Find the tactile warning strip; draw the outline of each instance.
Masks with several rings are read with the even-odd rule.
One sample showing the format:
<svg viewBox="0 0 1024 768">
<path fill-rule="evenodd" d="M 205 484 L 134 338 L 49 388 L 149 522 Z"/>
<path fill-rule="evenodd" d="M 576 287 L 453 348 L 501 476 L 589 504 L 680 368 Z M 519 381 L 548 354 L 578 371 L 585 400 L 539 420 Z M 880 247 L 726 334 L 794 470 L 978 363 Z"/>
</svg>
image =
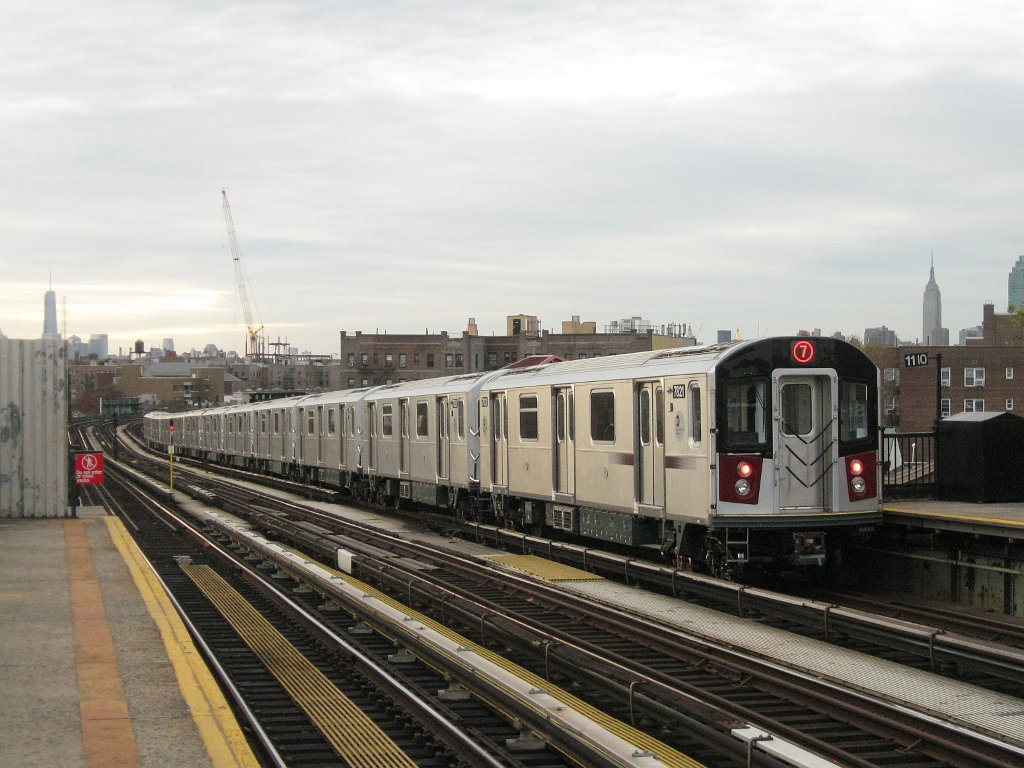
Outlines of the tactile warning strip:
<svg viewBox="0 0 1024 768">
<path fill-rule="evenodd" d="M 363 712 L 235 590 L 207 565 L 183 565 L 182 569 L 205 594 L 325 736 L 340 756 L 355 768 L 415 768 L 415 763 Z"/>
<path fill-rule="evenodd" d="M 515 569 L 547 581 L 555 582 L 578 581 L 601 581 L 603 577 L 583 570 L 534 555 L 500 555 L 485 558 L 489 561 Z"/>
</svg>

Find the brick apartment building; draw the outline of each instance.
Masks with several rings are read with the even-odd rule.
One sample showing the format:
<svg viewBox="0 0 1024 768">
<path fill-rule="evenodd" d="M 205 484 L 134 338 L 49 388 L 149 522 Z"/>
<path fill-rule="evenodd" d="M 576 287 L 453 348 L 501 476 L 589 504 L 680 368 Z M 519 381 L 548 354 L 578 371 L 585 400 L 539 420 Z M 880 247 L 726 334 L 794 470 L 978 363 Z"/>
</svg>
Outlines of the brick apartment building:
<svg viewBox="0 0 1024 768">
<path fill-rule="evenodd" d="M 996 314 L 992 303 L 983 307 L 983 337 L 969 340 L 965 346 L 902 346 L 870 350 L 870 354 L 882 371 L 882 423 L 904 432 L 929 431 L 934 427 L 937 417 L 964 412 L 1008 412 L 1024 416 L 1024 336 L 1019 318 L 1014 314 Z M 922 354 L 927 355 L 927 364 L 920 364 Z M 908 355 L 914 365 L 907 365 Z"/>
<path fill-rule="evenodd" d="M 537 317 L 529 315 L 508 316 L 505 336 L 480 336 L 472 318 L 460 336 L 451 336 L 445 331 L 435 334 L 373 334 L 340 332 L 341 388 L 375 385 L 496 369 L 532 355 L 554 355 L 569 360 L 665 348 L 696 345 L 696 341 L 692 336 L 660 334 L 649 330 L 622 333 L 596 333 L 594 322 L 579 322 L 578 318 L 562 323 L 562 334 L 539 329 Z"/>
</svg>

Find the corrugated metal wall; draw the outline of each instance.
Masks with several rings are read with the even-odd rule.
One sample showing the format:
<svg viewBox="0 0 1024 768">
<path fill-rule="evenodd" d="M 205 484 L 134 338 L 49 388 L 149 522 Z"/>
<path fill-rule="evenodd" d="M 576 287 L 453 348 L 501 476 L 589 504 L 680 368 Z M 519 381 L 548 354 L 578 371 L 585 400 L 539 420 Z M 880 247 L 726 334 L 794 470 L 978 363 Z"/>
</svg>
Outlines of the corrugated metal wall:
<svg viewBox="0 0 1024 768">
<path fill-rule="evenodd" d="M 0 338 L 0 517 L 43 517 L 64 516 L 68 510 L 67 377 L 64 341 L 48 340 L 19 340 Z"/>
</svg>

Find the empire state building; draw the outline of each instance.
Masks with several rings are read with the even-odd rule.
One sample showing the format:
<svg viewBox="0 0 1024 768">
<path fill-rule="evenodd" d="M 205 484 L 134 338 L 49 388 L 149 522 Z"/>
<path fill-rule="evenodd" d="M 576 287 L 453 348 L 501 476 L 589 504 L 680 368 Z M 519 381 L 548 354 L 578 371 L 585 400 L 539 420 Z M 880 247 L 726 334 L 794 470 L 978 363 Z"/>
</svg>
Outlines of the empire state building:
<svg viewBox="0 0 1024 768">
<path fill-rule="evenodd" d="M 923 324 L 922 343 L 927 346 L 949 346 L 949 330 L 942 327 L 941 316 L 941 295 L 940 290 L 935 279 L 934 262 L 932 262 L 929 280 L 925 287 L 923 299 Z"/>
</svg>

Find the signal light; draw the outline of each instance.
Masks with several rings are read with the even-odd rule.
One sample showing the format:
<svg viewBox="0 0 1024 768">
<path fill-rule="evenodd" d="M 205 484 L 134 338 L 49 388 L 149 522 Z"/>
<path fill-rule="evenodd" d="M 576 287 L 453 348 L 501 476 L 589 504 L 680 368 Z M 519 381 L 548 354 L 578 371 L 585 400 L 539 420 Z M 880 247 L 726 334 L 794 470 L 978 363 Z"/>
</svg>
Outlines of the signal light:
<svg viewBox="0 0 1024 768">
<path fill-rule="evenodd" d="M 742 462 L 737 465 L 737 472 L 743 479 L 748 477 L 753 473 L 753 469 L 750 463 L 746 462 Z"/>
<path fill-rule="evenodd" d="M 850 470 L 852 474 L 857 475 L 862 475 L 864 468 L 863 462 L 859 459 L 855 459 L 850 462 Z"/>
</svg>

